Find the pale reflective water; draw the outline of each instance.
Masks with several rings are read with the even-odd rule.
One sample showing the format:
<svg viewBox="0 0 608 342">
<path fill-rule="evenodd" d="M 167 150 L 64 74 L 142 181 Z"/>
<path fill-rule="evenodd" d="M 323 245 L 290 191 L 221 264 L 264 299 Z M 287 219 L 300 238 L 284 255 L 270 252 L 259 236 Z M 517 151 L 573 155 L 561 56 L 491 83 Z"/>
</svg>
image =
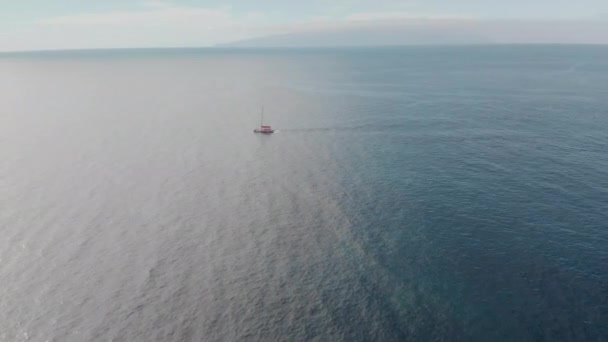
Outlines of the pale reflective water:
<svg viewBox="0 0 608 342">
<path fill-rule="evenodd" d="M 606 47 L 504 47 L 260 51 L 198 50 L 48 53 L 0 56 L 0 341 L 121 341 L 334 340 L 599 341 L 608 339 L 608 63 Z M 261 104 L 266 105 L 266 120 L 281 131 L 273 136 L 253 135 Z"/>
</svg>

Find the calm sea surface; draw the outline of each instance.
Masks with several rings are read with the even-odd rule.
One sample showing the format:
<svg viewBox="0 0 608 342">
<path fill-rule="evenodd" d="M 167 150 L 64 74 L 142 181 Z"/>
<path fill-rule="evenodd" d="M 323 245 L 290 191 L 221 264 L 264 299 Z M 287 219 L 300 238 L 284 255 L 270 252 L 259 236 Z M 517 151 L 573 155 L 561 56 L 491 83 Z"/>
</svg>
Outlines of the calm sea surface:
<svg viewBox="0 0 608 342">
<path fill-rule="evenodd" d="M 606 341 L 608 337 L 608 47 L 570 46 L 484 46 L 325 50 L 165 50 L 66 52 L 0 55 L 0 341 L 575 341 Z M 271 136 L 253 135 L 263 103 L 267 121 L 281 131 Z"/>
</svg>

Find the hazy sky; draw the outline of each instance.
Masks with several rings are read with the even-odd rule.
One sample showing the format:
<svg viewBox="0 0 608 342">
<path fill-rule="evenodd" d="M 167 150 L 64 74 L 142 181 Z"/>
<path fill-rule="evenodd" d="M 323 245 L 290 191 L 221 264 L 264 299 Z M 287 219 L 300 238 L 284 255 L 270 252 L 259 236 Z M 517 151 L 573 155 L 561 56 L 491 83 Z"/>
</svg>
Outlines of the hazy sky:
<svg viewBox="0 0 608 342">
<path fill-rule="evenodd" d="M 534 41 L 588 43 L 608 43 L 607 31 L 608 23 L 608 0 L 415 0 L 409 1 L 387 0 L 336 0 L 332 1 L 314 0 L 200 0 L 0 0 L 0 51 L 42 49 L 130 47 L 206 46 L 259 36 L 329 30 L 347 30 L 352 27 L 401 26 L 424 21 L 426 26 L 440 27 L 448 22 L 451 30 L 460 25 L 479 30 L 481 35 L 488 30 L 501 37 L 497 42 L 523 42 Z"/>
</svg>

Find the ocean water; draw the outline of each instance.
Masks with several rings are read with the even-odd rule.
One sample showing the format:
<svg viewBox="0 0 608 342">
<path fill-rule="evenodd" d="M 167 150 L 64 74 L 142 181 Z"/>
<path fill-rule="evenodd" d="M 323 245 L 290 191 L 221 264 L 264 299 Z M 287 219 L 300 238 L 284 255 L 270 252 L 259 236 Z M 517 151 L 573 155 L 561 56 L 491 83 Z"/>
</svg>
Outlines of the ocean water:
<svg viewBox="0 0 608 342">
<path fill-rule="evenodd" d="M 162 50 L 96 51 L 10 54 L 0 55 L 0 341 L 606 341 L 608 330 L 608 47 L 578 46 L 481 46 L 314 50 Z M 267 121 L 280 131 L 272 136 L 253 135 L 263 104 Z"/>
</svg>

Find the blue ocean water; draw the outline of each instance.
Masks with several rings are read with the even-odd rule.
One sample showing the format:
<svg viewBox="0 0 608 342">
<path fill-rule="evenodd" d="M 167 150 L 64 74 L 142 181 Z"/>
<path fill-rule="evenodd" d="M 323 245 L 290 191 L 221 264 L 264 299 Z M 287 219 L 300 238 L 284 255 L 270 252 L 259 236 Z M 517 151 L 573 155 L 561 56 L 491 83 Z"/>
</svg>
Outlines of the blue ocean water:
<svg viewBox="0 0 608 342">
<path fill-rule="evenodd" d="M 608 335 L 608 46 L 477 46 L 473 47 L 416 47 L 361 49 L 255 50 L 206 49 L 55 52 L 0 55 L 0 341 L 238 341 L 242 340 L 397 341 L 604 341 Z M 280 130 L 270 137 L 252 134 L 264 104 L 267 123 Z"/>
</svg>

